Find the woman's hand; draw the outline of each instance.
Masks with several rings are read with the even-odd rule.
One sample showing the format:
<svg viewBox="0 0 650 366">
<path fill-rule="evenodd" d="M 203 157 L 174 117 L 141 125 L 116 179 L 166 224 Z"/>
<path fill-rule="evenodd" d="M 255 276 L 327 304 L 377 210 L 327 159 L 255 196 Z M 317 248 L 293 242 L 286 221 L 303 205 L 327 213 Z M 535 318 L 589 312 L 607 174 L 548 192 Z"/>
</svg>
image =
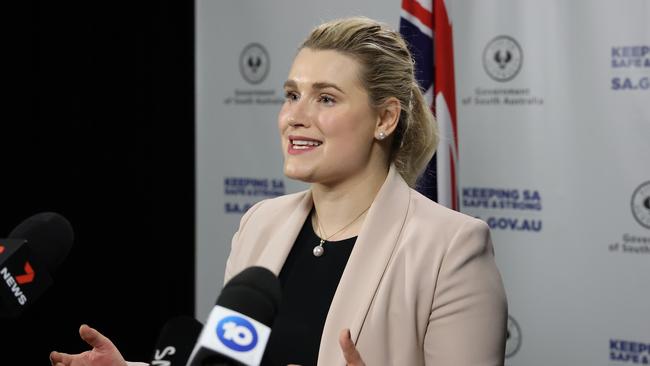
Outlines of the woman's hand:
<svg viewBox="0 0 650 366">
<path fill-rule="evenodd" d="M 356 348 L 354 343 L 351 338 L 351 335 L 349 329 L 345 329 L 341 331 L 339 338 L 339 343 L 341 348 L 347 365 L 350 366 L 365 366 L 365 364 Z"/>
<path fill-rule="evenodd" d="M 50 355 L 50 359 L 53 366 L 128 366 L 118 350 L 111 341 L 96 330 L 86 325 L 82 325 L 79 330 L 80 337 L 94 349 L 78 354 L 72 355 L 53 351 Z"/>
</svg>

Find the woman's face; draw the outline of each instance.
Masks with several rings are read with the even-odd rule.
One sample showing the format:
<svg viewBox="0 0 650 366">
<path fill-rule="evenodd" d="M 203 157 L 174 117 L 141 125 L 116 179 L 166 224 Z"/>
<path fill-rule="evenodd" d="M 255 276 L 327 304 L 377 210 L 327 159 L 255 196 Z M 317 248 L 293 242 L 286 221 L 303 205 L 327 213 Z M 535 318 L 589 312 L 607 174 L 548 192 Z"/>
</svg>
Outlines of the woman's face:
<svg viewBox="0 0 650 366">
<path fill-rule="evenodd" d="M 285 175 L 291 178 L 312 183 L 335 184 L 363 174 L 369 166 L 375 130 L 378 120 L 377 113 L 370 107 L 368 95 L 359 80 L 360 66 L 356 60 L 339 52 L 331 50 L 315 50 L 304 48 L 297 55 L 291 68 L 285 88 L 286 99 L 279 114 L 278 121 L 285 161 L 284 166 Z"/>
</svg>

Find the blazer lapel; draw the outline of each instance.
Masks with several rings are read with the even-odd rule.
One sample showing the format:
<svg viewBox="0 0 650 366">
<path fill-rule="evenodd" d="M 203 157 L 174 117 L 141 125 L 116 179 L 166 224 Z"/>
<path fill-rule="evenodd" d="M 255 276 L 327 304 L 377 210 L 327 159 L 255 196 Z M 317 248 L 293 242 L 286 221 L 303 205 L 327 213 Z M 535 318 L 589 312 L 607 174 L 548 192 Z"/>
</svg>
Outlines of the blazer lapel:
<svg viewBox="0 0 650 366">
<path fill-rule="evenodd" d="M 328 313 L 321 340 L 318 365 L 345 365 L 338 341 L 340 331 L 346 328 L 350 329 L 353 341 L 356 343 L 372 301 L 396 245 L 407 215 L 410 199 L 410 189 L 392 164 L 388 175 L 368 213 L 340 281 Z"/>
<path fill-rule="evenodd" d="M 257 261 L 256 265 L 264 267 L 270 270 L 278 276 L 301 229 L 307 217 L 311 211 L 313 204 L 311 192 L 307 189 L 296 207 L 290 214 L 286 221 L 276 230 L 274 235 L 270 238 L 261 255 Z"/>
</svg>

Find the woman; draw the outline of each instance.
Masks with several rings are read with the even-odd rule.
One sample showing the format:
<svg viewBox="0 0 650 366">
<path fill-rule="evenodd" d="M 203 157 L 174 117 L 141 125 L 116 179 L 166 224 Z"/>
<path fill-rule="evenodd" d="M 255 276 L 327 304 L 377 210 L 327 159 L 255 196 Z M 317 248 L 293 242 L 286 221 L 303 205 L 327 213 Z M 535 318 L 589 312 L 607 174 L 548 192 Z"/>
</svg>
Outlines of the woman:
<svg viewBox="0 0 650 366">
<path fill-rule="evenodd" d="M 437 142 L 433 117 L 414 78 L 413 61 L 404 41 L 399 34 L 368 18 L 349 18 L 325 23 L 315 29 L 300 48 L 285 83 L 286 100 L 277 118 L 285 157 L 284 172 L 288 177 L 312 184 L 307 191 L 260 202 L 245 214 L 235 235 L 226 270 L 226 280 L 251 265 L 263 265 L 278 274 L 283 288 L 283 300 L 265 355 L 265 364 L 344 365 L 503 365 L 507 308 L 504 290 L 494 259 L 487 224 L 438 205 L 410 188 L 431 157 Z M 63 357 L 53 353 L 53 361 L 66 360 L 80 359 L 80 355 Z M 117 350 L 104 351 L 124 364 Z"/>
</svg>

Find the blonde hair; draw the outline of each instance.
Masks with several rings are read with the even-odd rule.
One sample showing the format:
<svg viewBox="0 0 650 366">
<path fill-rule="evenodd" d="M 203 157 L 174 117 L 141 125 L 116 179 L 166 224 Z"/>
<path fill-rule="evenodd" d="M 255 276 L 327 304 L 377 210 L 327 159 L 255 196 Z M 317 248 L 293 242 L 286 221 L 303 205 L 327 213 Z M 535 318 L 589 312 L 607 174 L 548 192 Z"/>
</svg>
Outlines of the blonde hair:
<svg viewBox="0 0 650 366">
<path fill-rule="evenodd" d="M 389 97 L 395 97 L 400 101 L 401 107 L 399 121 L 394 133 L 390 154 L 390 162 L 394 163 L 399 172 L 408 184 L 413 187 L 418 177 L 424 170 L 435 150 L 438 142 L 437 126 L 433 115 L 414 76 L 414 61 L 402 36 L 383 24 L 364 17 L 353 17 L 330 21 L 315 28 L 300 47 L 318 50 L 335 50 L 352 57 L 361 64 L 361 72 L 360 79 L 369 95 L 370 105 L 374 108 L 380 108 Z"/>
</svg>

